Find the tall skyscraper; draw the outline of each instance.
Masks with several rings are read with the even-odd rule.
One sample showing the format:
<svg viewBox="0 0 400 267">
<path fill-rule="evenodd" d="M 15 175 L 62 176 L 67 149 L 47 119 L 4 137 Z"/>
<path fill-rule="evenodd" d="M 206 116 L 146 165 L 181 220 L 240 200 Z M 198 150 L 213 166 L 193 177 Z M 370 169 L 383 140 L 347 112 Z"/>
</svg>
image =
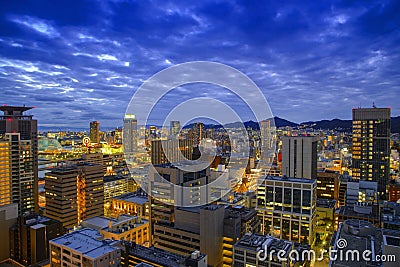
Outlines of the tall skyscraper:
<svg viewBox="0 0 400 267">
<path fill-rule="evenodd" d="M 374 181 L 378 183 L 378 190 L 381 198 L 385 196 L 386 191 L 389 180 L 390 166 L 390 108 L 360 108 L 352 110 L 353 122 L 353 145 L 352 162 L 353 166 L 352 171 L 353 172 L 352 176 L 356 179 L 371 181 Z"/>
<path fill-rule="evenodd" d="M 10 155 L 10 164 L 14 167 L 10 169 L 11 180 L 14 182 L 10 190 L 14 189 L 12 202 L 21 201 L 21 207 L 18 208 L 20 213 L 33 210 L 37 212 L 39 211 L 38 202 L 38 149 L 37 126 L 37 120 L 34 120 L 32 115 L 26 115 L 23 113 L 33 108 L 31 107 L 5 106 L 1 106 L 0 110 L 4 112 L 4 116 L 0 116 L 0 138 L 5 138 L 7 133 L 10 133 L 6 142 L 10 142 L 11 147 L 9 147 Z M 17 183 L 22 183 L 24 186 L 29 184 L 30 188 L 25 188 L 19 193 L 16 192 L 17 188 Z M 24 200 L 16 200 L 18 194 L 28 198 Z M 20 153 L 19 163 L 16 153 Z M 33 195 L 28 197 L 28 193 Z"/>
<path fill-rule="evenodd" d="M 173 138 L 178 138 L 179 133 L 181 129 L 180 124 L 180 122 L 178 121 L 171 121 L 170 124 L 170 137 Z"/>
<path fill-rule="evenodd" d="M 91 143 L 100 143 L 100 122 L 98 121 L 93 121 L 91 122 L 90 123 L 90 137 Z"/>
<path fill-rule="evenodd" d="M 131 154 L 137 151 L 137 145 L 138 133 L 136 116 L 131 114 L 126 114 L 124 118 L 123 125 L 123 139 L 124 153 L 127 154 Z"/>
<path fill-rule="evenodd" d="M 282 149 L 282 174 L 288 176 L 288 177 L 299 178 L 317 179 L 317 137 L 302 137 L 282 137 L 283 144 Z"/>
<path fill-rule="evenodd" d="M 200 142 L 204 137 L 204 124 L 202 123 L 195 123 L 193 124 L 192 133 L 192 137 L 194 145 L 196 145 L 200 144 Z"/>
<path fill-rule="evenodd" d="M 6 133 L 4 138 L 0 138 L 0 170 L 1 174 L 0 178 L 1 184 L 0 201 L 0 205 L 6 205 L 12 203 L 18 203 L 18 214 L 22 215 L 27 212 L 34 212 L 35 205 L 34 200 L 34 185 L 33 162 L 32 148 L 30 140 L 20 140 L 20 133 Z"/>
<path fill-rule="evenodd" d="M 46 216 L 61 222 L 65 228 L 71 228 L 77 225 L 83 220 L 96 216 L 103 215 L 104 200 L 103 177 L 104 173 L 103 166 L 89 163 L 79 163 L 75 165 L 62 166 L 46 173 L 45 178 L 46 210 Z"/>
</svg>

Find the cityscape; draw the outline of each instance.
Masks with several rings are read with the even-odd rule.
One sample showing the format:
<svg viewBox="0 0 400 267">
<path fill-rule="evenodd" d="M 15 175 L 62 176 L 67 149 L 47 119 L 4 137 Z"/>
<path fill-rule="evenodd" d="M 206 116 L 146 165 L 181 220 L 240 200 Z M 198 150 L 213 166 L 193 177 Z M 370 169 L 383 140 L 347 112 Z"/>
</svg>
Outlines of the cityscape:
<svg viewBox="0 0 400 267">
<path fill-rule="evenodd" d="M 2 101 L 0 110 L 0 266 L 112 267 L 256 267 L 400 267 L 400 78 L 399 74 L 400 4 L 396 1 L 354 2 L 345 3 L 341 1 L 280 3 L 272 1 L 206 1 L 202 2 L 110 0 L 106 1 L 5 1 L 0 12 L 0 80 Z"/>
</svg>

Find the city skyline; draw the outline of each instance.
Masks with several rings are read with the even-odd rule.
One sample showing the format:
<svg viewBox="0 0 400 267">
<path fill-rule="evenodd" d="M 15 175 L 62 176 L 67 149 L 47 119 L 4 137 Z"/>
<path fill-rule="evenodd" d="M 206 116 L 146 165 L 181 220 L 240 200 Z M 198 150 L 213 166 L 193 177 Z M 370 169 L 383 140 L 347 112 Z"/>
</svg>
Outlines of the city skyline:
<svg viewBox="0 0 400 267">
<path fill-rule="evenodd" d="M 393 116 L 399 116 L 400 103 L 393 100 L 399 97 L 399 77 L 396 73 L 400 52 L 397 45 L 400 38 L 398 14 L 400 6 L 396 1 L 366 3 L 362 1 L 351 3 L 319 3 L 309 2 L 281 4 L 272 2 L 252 3 L 231 2 L 173 3 L 154 2 L 150 3 L 113 1 L 105 2 L 26 3 L 15 1 L 4 4 L 0 14 L 1 23 L 0 46 L 0 73 L 4 104 L 37 106 L 33 113 L 43 127 L 86 127 L 87 122 L 98 120 L 106 127 L 120 126 L 130 98 L 143 81 L 166 67 L 189 61 L 204 60 L 220 62 L 238 69 L 251 78 L 259 87 L 267 98 L 274 115 L 294 122 L 311 121 L 322 119 L 351 119 L 351 108 L 372 106 L 372 101 L 379 107 L 391 107 Z M 177 95 L 181 101 L 195 97 L 204 96 L 219 99 L 242 110 L 238 99 L 225 89 L 201 85 L 191 85 L 177 88 L 160 103 L 161 109 L 166 112 L 176 104 Z"/>
</svg>

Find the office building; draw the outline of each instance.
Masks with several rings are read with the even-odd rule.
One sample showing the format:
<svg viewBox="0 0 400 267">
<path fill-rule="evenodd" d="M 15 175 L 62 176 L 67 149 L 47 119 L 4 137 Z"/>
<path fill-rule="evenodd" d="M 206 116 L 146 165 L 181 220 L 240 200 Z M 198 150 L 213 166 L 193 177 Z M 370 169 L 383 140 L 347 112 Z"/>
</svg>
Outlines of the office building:
<svg viewBox="0 0 400 267">
<path fill-rule="evenodd" d="M 330 171 L 326 171 L 324 172 L 317 172 L 317 198 L 322 198 L 334 200 L 338 200 L 339 196 L 339 173 Z"/>
<path fill-rule="evenodd" d="M 27 115 L 23 113 L 32 109 L 32 107 L 5 106 L 1 106 L 0 110 L 4 112 L 3 116 L 0 116 L 0 138 L 4 138 L 7 133 L 12 134 L 19 134 L 19 138 L 21 145 L 30 141 L 30 163 L 28 165 L 32 164 L 32 170 L 30 171 L 25 170 L 33 176 L 33 196 L 28 198 L 33 198 L 32 200 L 22 201 L 26 203 L 18 208 L 21 215 L 24 209 L 31 210 L 31 203 L 33 203 L 35 212 L 39 212 L 38 199 L 38 148 L 37 125 L 37 120 L 34 120 L 32 115 Z M 12 171 L 12 175 L 18 175 L 26 176 L 27 174 L 23 175 L 14 169 Z M 20 178 L 16 176 L 14 180 L 18 180 Z M 26 178 L 22 179 L 26 181 Z"/>
<path fill-rule="evenodd" d="M 0 199 L 0 205 L 5 205 L 13 203 L 17 203 L 19 216 L 27 213 L 34 212 L 35 207 L 34 196 L 34 160 L 31 140 L 21 140 L 21 133 L 6 133 L 3 138 L 0 139 L 0 170 L 1 174 L 0 179 L 1 184 Z"/>
<path fill-rule="evenodd" d="M 94 121 L 90 122 L 90 133 L 89 135 L 91 143 L 100 143 L 100 122 L 98 121 Z"/>
<path fill-rule="evenodd" d="M 275 146 L 274 142 L 276 142 L 276 139 L 273 133 L 274 133 L 274 127 L 271 120 L 264 120 L 259 122 L 261 139 L 260 142 L 261 143 L 260 156 L 261 166 L 260 164 L 259 168 L 265 168 L 269 169 L 270 165 L 272 165 L 272 164 L 274 157 L 274 153 L 273 148 L 274 150 Z"/>
<path fill-rule="evenodd" d="M 85 228 L 80 230 L 75 231 L 54 239 L 50 241 L 50 266 L 58 267 L 65 266 L 101 267 L 116 267 L 121 265 L 121 250 L 119 247 L 119 241 L 101 240 L 102 238 L 98 231 L 91 229 Z"/>
<path fill-rule="evenodd" d="M 361 220 L 349 219 L 340 224 L 337 234 L 333 238 L 333 249 L 338 251 L 336 255 L 344 255 L 332 258 L 329 264 L 330 267 L 338 267 L 347 266 L 351 267 L 370 266 L 384 267 L 389 266 L 398 266 L 398 260 L 393 261 L 393 257 L 386 262 L 375 260 L 381 258 L 390 259 L 388 255 L 399 255 L 400 243 L 400 239 L 399 232 L 389 231 L 375 227 L 374 225 L 369 222 Z M 369 249 L 370 253 L 363 253 Z M 360 253 L 353 253 L 350 251 L 357 251 Z M 378 254 L 380 258 L 373 258 Z M 370 259 L 371 260 L 366 260 L 365 256 Z"/>
<path fill-rule="evenodd" d="M 193 144 L 192 140 L 186 139 L 171 139 L 167 140 L 151 140 L 151 163 L 154 165 L 169 163 L 173 163 L 179 161 L 188 160 L 192 160 Z"/>
<path fill-rule="evenodd" d="M 288 176 L 288 177 L 299 178 L 317 179 L 317 145 L 318 137 L 305 137 L 302 136 L 298 137 L 282 137 L 282 174 Z"/>
<path fill-rule="evenodd" d="M 17 223 L 18 213 L 18 205 L 19 204 L 15 203 L 14 204 L 4 205 L 0 206 L 0 240 L 4 241 L 0 243 L 0 262 L 1 262 L 9 258 L 10 258 L 10 228 Z"/>
<path fill-rule="evenodd" d="M 129 177 L 125 176 L 111 175 L 106 175 L 108 176 L 104 176 L 103 180 L 104 184 L 104 203 L 109 203 L 111 198 L 117 197 L 121 195 L 125 194 L 129 192 L 128 189 Z"/>
<path fill-rule="evenodd" d="M 61 223 L 46 217 L 31 213 L 31 214 L 24 216 L 18 216 L 18 222 L 10 228 L 10 258 L 23 265 L 24 266 L 30 266 L 41 263 L 49 259 L 49 240 L 56 238 L 63 234 L 63 228 Z"/>
<path fill-rule="evenodd" d="M 131 114 L 126 114 L 123 121 L 123 143 L 124 151 L 125 155 L 131 155 L 137 151 L 138 131 L 138 127 L 137 123 L 136 116 Z"/>
<path fill-rule="evenodd" d="M 388 197 L 386 193 L 389 180 L 390 166 L 390 108 L 359 108 L 352 111 L 353 123 L 352 172 L 352 176 L 356 179 L 370 181 L 374 181 L 378 183 L 378 190 L 381 198 L 386 198 Z"/>
<path fill-rule="evenodd" d="M 82 221 L 81 226 L 85 228 L 90 228 L 98 231 L 103 237 L 103 239 L 118 240 L 122 240 L 135 243 L 141 245 L 148 244 L 150 240 L 150 225 L 148 220 L 142 218 L 137 216 L 124 215 L 120 215 L 116 218 L 113 218 L 101 216 L 92 217 L 92 218 Z"/>
<path fill-rule="evenodd" d="M 296 262 L 292 261 L 293 255 L 302 255 L 300 249 L 296 254 L 291 251 L 295 250 L 293 243 L 289 241 L 283 240 L 270 236 L 255 234 L 247 234 L 240 239 L 240 240 L 236 242 L 233 248 L 234 252 L 233 255 L 233 263 L 231 266 L 237 267 L 252 266 L 259 266 L 282 267 L 295 266 Z M 256 257 L 258 253 L 260 253 L 260 257 Z M 292 253 L 292 257 L 289 256 Z"/>
<path fill-rule="evenodd" d="M 103 215 L 104 211 L 104 197 L 103 178 L 104 172 L 102 166 L 89 163 L 77 163 L 79 164 L 61 166 L 45 174 L 45 180 L 46 208 L 45 215 L 61 222 L 65 228 L 71 228 L 77 225 L 83 220 L 96 216 Z"/>
<path fill-rule="evenodd" d="M 191 134 L 191 138 L 192 140 L 194 145 L 199 145 L 201 140 L 204 138 L 204 124 L 202 123 L 194 123 L 192 129 Z"/>
<path fill-rule="evenodd" d="M 117 216 L 123 214 L 128 214 L 146 218 L 150 218 L 149 213 L 150 215 L 150 206 L 148 197 L 137 193 L 127 193 L 122 195 L 114 197 L 110 199 L 111 203 L 111 211 L 114 216 Z"/>
<path fill-rule="evenodd" d="M 317 184 L 316 180 L 304 178 L 303 179 L 297 178 L 279 177 L 269 176 L 262 179 L 257 191 L 257 208 L 261 221 L 261 233 L 265 235 L 271 235 L 281 239 L 287 240 L 304 244 L 313 245 L 315 240 L 315 223 Z"/>
<path fill-rule="evenodd" d="M 400 231 L 400 203 L 388 202 L 384 202 L 380 207 L 380 223 L 381 228 L 395 230 Z"/>
<path fill-rule="evenodd" d="M 176 139 L 179 137 L 180 129 L 181 131 L 180 121 L 170 121 L 170 136 L 172 139 Z"/>
<path fill-rule="evenodd" d="M 207 255 L 201 254 L 197 251 L 194 251 L 187 257 L 175 254 L 158 248 L 150 247 L 150 248 L 138 245 L 134 243 L 128 242 L 124 242 L 122 249 L 122 257 L 121 266 L 126 267 L 136 266 L 140 266 L 169 267 L 208 267 Z"/>
<path fill-rule="evenodd" d="M 392 202 L 398 202 L 400 199 L 400 183 L 396 182 L 391 182 L 389 186 L 389 201 Z"/>
</svg>

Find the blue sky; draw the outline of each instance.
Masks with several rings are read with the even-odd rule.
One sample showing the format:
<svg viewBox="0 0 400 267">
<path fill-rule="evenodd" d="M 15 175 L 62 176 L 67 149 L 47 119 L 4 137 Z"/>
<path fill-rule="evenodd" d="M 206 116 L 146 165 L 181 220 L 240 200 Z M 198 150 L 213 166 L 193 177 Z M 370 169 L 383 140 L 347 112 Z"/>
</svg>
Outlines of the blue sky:
<svg viewBox="0 0 400 267">
<path fill-rule="evenodd" d="M 100 120 L 102 126 L 110 127 L 120 125 L 123 115 L 131 97 L 141 83 L 159 71 L 171 65 L 196 60 L 220 62 L 236 68 L 246 74 L 261 88 L 271 107 L 273 114 L 297 122 L 313 120 L 351 117 L 351 108 L 360 106 L 371 107 L 373 102 L 380 107 L 391 107 L 393 116 L 400 116 L 400 1 L 181 1 L 170 2 L 164 1 L 19 1 L 2 1 L 0 11 L 0 79 L 1 101 L 5 104 L 38 106 L 32 113 L 39 119 L 40 125 L 53 127 L 88 127 L 89 120 Z M 194 97 L 213 97 L 240 109 L 240 102 L 225 89 L 199 85 L 179 88 L 163 99 L 159 114 L 166 112 L 181 100 Z"/>
</svg>

